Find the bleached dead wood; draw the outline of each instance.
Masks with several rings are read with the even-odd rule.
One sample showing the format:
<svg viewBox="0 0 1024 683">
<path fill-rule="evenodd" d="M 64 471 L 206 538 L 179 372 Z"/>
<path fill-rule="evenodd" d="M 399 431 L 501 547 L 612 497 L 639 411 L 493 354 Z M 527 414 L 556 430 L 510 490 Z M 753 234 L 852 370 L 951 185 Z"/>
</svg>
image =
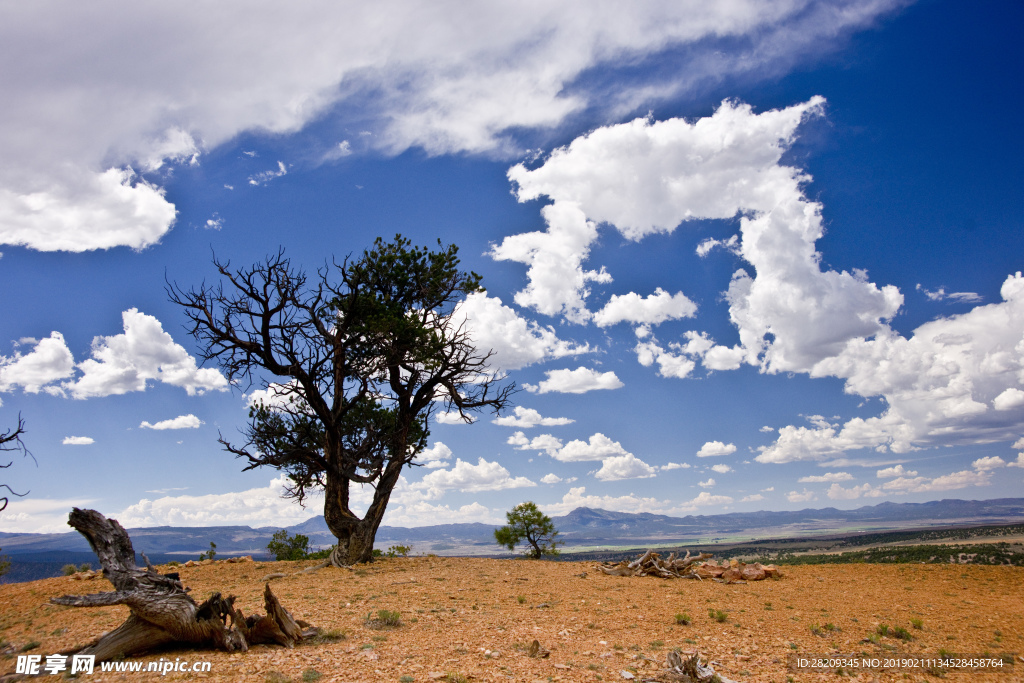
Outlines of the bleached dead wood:
<svg viewBox="0 0 1024 683">
<path fill-rule="evenodd" d="M 729 583 L 734 583 L 759 580 L 779 575 L 778 569 L 774 565 L 746 564 L 733 560 L 727 564 L 720 566 L 712 562 L 703 562 L 713 557 L 712 553 L 700 553 L 692 558 L 688 550 L 684 558 L 676 558 L 674 551 L 667 559 L 662 560 L 659 554 L 652 550 L 648 550 L 633 561 L 624 560 L 616 564 L 608 563 L 596 566 L 599 570 L 606 574 L 616 576 L 655 576 L 661 578 L 687 578 L 696 579 L 711 578 Z"/>
<path fill-rule="evenodd" d="M 670 651 L 667 656 L 666 669 L 655 677 L 651 678 L 646 677 L 642 679 L 642 683 L 710 683 L 716 680 L 722 683 L 737 683 L 735 681 L 715 672 L 710 662 L 706 665 L 700 663 L 699 654 L 684 655 L 676 651 Z"/>
<path fill-rule="evenodd" d="M 263 603 L 268 614 L 246 617 L 234 606 L 235 596 L 224 598 L 218 592 L 197 606 L 177 573 L 159 574 L 149 563 L 145 570 L 135 566 L 135 554 L 128 534 L 116 520 L 106 518 L 96 511 L 73 508 L 68 523 L 86 537 L 102 565 L 105 577 L 113 584 L 115 591 L 83 596 L 68 595 L 50 599 L 53 604 L 72 606 L 127 605 L 132 612 L 127 620 L 116 629 L 99 637 L 84 647 L 64 653 L 92 654 L 100 661 L 134 654 L 172 643 L 206 646 L 229 651 L 246 651 L 251 644 L 274 643 L 289 647 L 317 632 L 304 622 L 295 620 L 280 603 L 266 583 Z"/>
</svg>

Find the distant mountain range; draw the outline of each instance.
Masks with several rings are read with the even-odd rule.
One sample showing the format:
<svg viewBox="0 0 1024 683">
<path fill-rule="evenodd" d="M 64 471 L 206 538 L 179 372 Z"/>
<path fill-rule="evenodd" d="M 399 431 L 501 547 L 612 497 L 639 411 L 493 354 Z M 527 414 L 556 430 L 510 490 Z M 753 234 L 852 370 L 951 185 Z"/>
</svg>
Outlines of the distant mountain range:
<svg viewBox="0 0 1024 683">
<path fill-rule="evenodd" d="M 563 516 L 552 517 L 567 550 L 600 547 L 638 547 L 643 545 L 734 541 L 939 526 L 960 526 L 1024 521 L 1024 497 L 981 501 L 945 500 L 922 503 L 886 503 L 849 510 L 830 508 L 780 512 L 766 511 L 675 517 L 645 513 L 626 513 L 580 507 Z M 216 543 L 218 555 L 265 554 L 267 544 L 279 527 L 220 526 L 216 527 L 156 527 L 128 529 L 135 549 L 150 556 L 171 556 L 187 560 L 208 549 L 211 541 Z M 502 554 L 493 537 L 494 525 L 466 523 L 409 528 L 380 526 L 375 545 L 383 550 L 393 545 L 411 545 L 413 552 L 458 555 Z M 92 553 L 82 535 L 72 531 L 59 534 L 0 533 L 1 552 L 22 563 L 41 553 Z M 329 546 L 334 540 L 321 515 L 286 529 L 290 533 L 300 533 L 309 537 L 311 546 Z"/>
</svg>

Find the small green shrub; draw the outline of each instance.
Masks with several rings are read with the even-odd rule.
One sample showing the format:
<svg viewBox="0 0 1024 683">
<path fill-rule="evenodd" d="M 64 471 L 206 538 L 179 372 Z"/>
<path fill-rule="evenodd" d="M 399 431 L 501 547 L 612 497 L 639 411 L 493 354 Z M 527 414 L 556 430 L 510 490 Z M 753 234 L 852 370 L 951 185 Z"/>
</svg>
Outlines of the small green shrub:
<svg viewBox="0 0 1024 683">
<path fill-rule="evenodd" d="M 399 683 L 414 683 L 415 679 L 410 675 L 402 675 L 399 679 Z"/>
<path fill-rule="evenodd" d="M 412 548 L 409 546 L 397 545 L 395 546 L 390 546 L 386 552 L 385 555 L 390 558 L 401 557 L 407 557 Z"/>
<path fill-rule="evenodd" d="M 888 636 L 890 632 L 890 627 L 886 624 L 880 624 L 876 629 L 876 634 L 883 637 Z"/>
<path fill-rule="evenodd" d="M 675 614 L 675 623 L 678 625 L 688 625 L 692 622 L 690 616 L 686 613 Z"/>
<path fill-rule="evenodd" d="M 201 561 L 209 559 L 209 560 L 213 560 L 216 555 L 216 544 L 211 541 L 210 544 L 210 549 L 200 554 L 199 559 Z"/>
<path fill-rule="evenodd" d="M 923 620 L 919 618 L 913 618 L 909 621 L 911 621 L 912 627 L 917 630 L 923 630 Z"/>
<path fill-rule="evenodd" d="M 908 630 L 901 626 L 898 626 L 892 629 L 891 633 L 895 638 L 906 641 L 910 641 L 913 640 L 913 637 Z"/>
<path fill-rule="evenodd" d="M 67 564 L 62 567 L 62 574 L 65 576 L 69 576 L 74 574 L 78 572 L 78 568 L 73 564 Z"/>
<path fill-rule="evenodd" d="M 305 559 L 324 560 L 328 559 L 336 546 L 333 545 L 316 551 L 306 553 Z"/>
<path fill-rule="evenodd" d="M 83 572 L 87 571 L 91 571 L 92 568 L 90 563 L 83 563 L 78 567 L 78 571 Z"/>
<path fill-rule="evenodd" d="M 315 644 L 335 643 L 346 639 L 347 637 L 344 631 L 337 629 L 320 629 L 318 633 L 309 641 Z"/>
<path fill-rule="evenodd" d="M 366 616 L 366 625 L 372 628 L 395 628 L 401 626 L 401 622 L 400 613 L 396 611 L 390 611 L 385 609 L 377 610 L 376 617 L 372 611 Z"/>
<path fill-rule="evenodd" d="M 301 679 L 304 683 L 314 683 L 320 679 L 324 675 L 312 668 L 308 668 L 303 671 Z"/>
<path fill-rule="evenodd" d="M 725 623 L 728 619 L 728 613 L 723 610 L 709 608 L 708 613 L 709 617 L 720 623 Z"/>
</svg>

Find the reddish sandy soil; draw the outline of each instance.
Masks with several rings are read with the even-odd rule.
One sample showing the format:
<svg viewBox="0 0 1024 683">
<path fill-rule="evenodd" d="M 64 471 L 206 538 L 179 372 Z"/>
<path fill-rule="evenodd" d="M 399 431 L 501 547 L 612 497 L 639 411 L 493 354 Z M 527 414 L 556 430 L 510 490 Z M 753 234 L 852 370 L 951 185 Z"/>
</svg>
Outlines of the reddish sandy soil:
<svg viewBox="0 0 1024 683">
<path fill-rule="evenodd" d="M 272 588 L 292 614 L 343 638 L 333 643 L 304 644 L 292 650 L 258 645 L 245 654 L 177 649 L 138 657 L 144 664 L 162 658 L 210 662 L 210 673 L 168 673 L 162 680 L 201 679 L 274 683 L 289 681 L 615 681 L 652 679 L 662 669 L 668 649 L 695 651 L 712 660 L 716 671 L 738 681 L 936 681 L 940 678 L 919 668 L 902 666 L 843 675 L 795 670 L 789 666 L 792 655 L 855 654 L 881 658 L 937 658 L 942 651 L 965 655 L 989 654 L 1009 660 L 1002 670 L 945 672 L 944 681 L 1024 681 L 1024 653 L 1024 568 L 940 565 L 848 565 L 785 567 L 783 578 L 736 586 L 707 581 L 611 577 L 599 573 L 591 563 L 423 557 L 385 560 L 355 571 L 332 568 L 273 580 Z M 16 649 L 38 640 L 31 653 L 45 655 L 80 644 L 120 624 L 128 612 L 124 607 L 70 608 L 48 604 L 49 597 L 111 590 L 106 580 L 54 579 L 0 586 L 0 637 Z M 236 604 L 247 614 L 262 611 L 262 577 L 272 572 L 294 572 L 313 563 L 218 563 L 179 569 L 197 601 L 216 591 L 239 596 Z M 401 613 L 402 626 L 383 630 L 367 627 L 366 616 L 383 608 Z M 881 624 L 908 629 L 912 642 L 884 636 L 878 643 L 864 642 Z M 156 673 L 99 673 L 84 680 L 156 680 Z M 535 638 L 551 655 L 545 659 L 530 658 L 526 651 Z M 14 671 L 15 660 L 0 660 L 0 672 Z M 709 609 L 727 612 L 724 623 L 709 617 Z M 690 615 L 691 625 L 676 625 L 675 614 Z"/>
</svg>

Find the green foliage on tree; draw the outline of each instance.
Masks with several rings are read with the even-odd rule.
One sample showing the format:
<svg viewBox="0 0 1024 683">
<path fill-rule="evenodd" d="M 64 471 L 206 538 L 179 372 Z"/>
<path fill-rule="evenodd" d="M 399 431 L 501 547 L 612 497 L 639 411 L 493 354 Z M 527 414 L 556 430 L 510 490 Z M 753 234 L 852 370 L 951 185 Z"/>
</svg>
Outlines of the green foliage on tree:
<svg viewBox="0 0 1024 683">
<path fill-rule="evenodd" d="M 291 537 L 286 530 L 282 529 L 274 533 L 271 540 L 268 544 L 267 549 L 274 558 L 279 561 L 308 559 L 309 555 L 309 550 L 308 548 L 309 540 L 307 536 L 298 533 Z"/>
<path fill-rule="evenodd" d="M 542 513 L 533 502 L 527 501 L 515 507 L 505 515 L 509 524 L 495 530 L 495 537 L 498 544 L 512 550 L 518 545 L 527 545 L 527 556 L 536 559 L 546 556 L 553 556 L 558 554 L 557 546 L 563 542 L 555 540 L 558 534 L 550 518 Z"/>
<path fill-rule="evenodd" d="M 209 559 L 209 560 L 213 560 L 216 555 L 216 544 L 211 541 L 210 544 L 210 549 L 200 554 L 199 559 L 201 561 Z"/>
</svg>

